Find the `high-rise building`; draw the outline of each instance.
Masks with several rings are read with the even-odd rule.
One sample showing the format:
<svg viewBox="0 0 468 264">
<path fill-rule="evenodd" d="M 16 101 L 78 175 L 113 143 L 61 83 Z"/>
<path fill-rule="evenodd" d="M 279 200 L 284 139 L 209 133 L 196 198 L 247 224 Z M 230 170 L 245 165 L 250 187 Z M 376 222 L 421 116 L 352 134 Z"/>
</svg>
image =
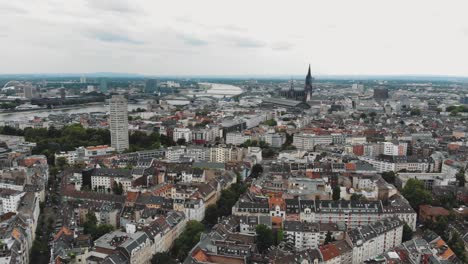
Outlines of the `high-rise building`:
<svg viewBox="0 0 468 264">
<path fill-rule="evenodd" d="M 387 88 L 374 88 L 374 94 L 373 96 L 375 100 L 385 100 L 389 98 L 389 92 Z"/>
<path fill-rule="evenodd" d="M 103 79 L 100 80 L 99 91 L 103 93 L 106 93 L 108 91 L 107 80 L 103 78 Z"/>
<path fill-rule="evenodd" d="M 111 146 L 119 152 L 123 151 L 129 148 L 128 122 L 128 114 L 127 101 L 124 96 L 120 95 L 113 95 L 111 99 L 109 104 L 110 120 L 111 144 Z"/>
<path fill-rule="evenodd" d="M 85 76 L 84 75 L 80 77 L 80 83 L 86 83 L 87 81 Z"/>
<path fill-rule="evenodd" d="M 25 98 L 30 99 L 34 98 L 36 94 L 36 90 L 35 87 L 31 86 L 27 85 L 29 86 L 24 86 L 23 88 L 24 96 Z"/>
<path fill-rule="evenodd" d="M 147 79 L 145 85 L 145 91 L 143 92 L 152 94 L 156 92 L 157 92 L 158 88 L 157 80 L 155 79 Z"/>
<path fill-rule="evenodd" d="M 64 87 L 62 86 L 59 90 L 60 98 L 63 100 L 65 100 L 66 96 L 66 91 Z"/>
</svg>

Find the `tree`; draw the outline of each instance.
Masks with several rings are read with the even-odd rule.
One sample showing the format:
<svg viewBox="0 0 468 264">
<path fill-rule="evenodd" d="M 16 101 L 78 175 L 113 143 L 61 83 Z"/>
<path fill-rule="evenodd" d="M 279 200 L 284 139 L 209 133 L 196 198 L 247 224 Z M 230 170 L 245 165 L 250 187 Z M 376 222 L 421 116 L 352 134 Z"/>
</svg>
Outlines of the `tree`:
<svg viewBox="0 0 468 264">
<path fill-rule="evenodd" d="M 177 140 L 177 145 L 185 145 L 186 143 L 186 139 L 184 138 L 180 138 L 178 139 Z"/>
<path fill-rule="evenodd" d="M 459 188 L 460 187 L 464 187 L 466 182 L 465 175 L 465 173 L 463 169 L 459 169 L 461 170 L 456 174 L 456 179 L 458 183 Z"/>
<path fill-rule="evenodd" d="M 284 232 L 282 228 L 281 228 L 277 230 L 276 235 L 276 241 L 275 245 L 277 245 L 281 243 L 283 241 L 284 237 Z"/>
<path fill-rule="evenodd" d="M 63 170 L 67 165 L 68 167 L 68 162 L 66 158 L 64 157 L 58 157 L 56 160 L 56 166 L 60 168 L 60 170 Z"/>
<path fill-rule="evenodd" d="M 410 226 L 409 228 L 409 225 L 405 223 L 403 227 L 403 235 L 402 239 L 404 243 L 405 242 L 411 240 L 413 236 L 413 232 L 411 228 Z"/>
<path fill-rule="evenodd" d="M 295 149 L 295 146 L 292 146 L 294 136 L 295 135 L 291 134 L 286 133 L 286 138 L 284 144 L 282 145 L 282 149 L 285 150 L 293 148 Z"/>
<path fill-rule="evenodd" d="M 262 157 L 265 158 L 271 158 L 275 156 L 276 155 L 276 151 L 274 149 L 270 148 L 266 148 L 262 150 Z"/>
<path fill-rule="evenodd" d="M 122 183 L 118 182 L 120 183 L 114 182 L 112 188 L 112 192 L 116 195 L 122 195 L 123 193 L 124 192 Z"/>
<path fill-rule="evenodd" d="M 450 194 L 442 195 L 438 196 L 432 203 L 433 206 L 441 206 L 450 211 L 451 210 L 456 207 L 458 207 L 458 203 L 456 195 L 449 193 Z"/>
<path fill-rule="evenodd" d="M 429 191 L 425 190 L 423 182 L 417 179 L 409 179 L 406 184 L 402 191 L 402 195 L 406 198 L 412 207 L 417 211 L 418 211 L 419 206 L 423 204 L 430 204 L 432 199 L 432 197 Z"/>
<path fill-rule="evenodd" d="M 173 139 L 172 137 L 169 137 L 165 135 L 160 135 L 161 146 L 162 144 L 165 147 L 175 146 L 176 144 Z"/>
<path fill-rule="evenodd" d="M 38 240 L 37 239 L 33 241 L 33 244 L 31 250 L 31 259 L 35 259 L 40 258 L 41 255 L 46 254 L 49 250 L 47 246 L 47 243 L 42 243 Z"/>
<path fill-rule="evenodd" d="M 277 124 L 276 120 L 272 119 L 265 121 L 264 124 L 270 126 L 276 126 Z"/>
<path fill-rule="evenodd" d="M 87 214 L 86 215 L 86 219 L 83 225 L 84 230 L 83 230 L 85 234 L 90 234 L 92 235 L 96 233 L 97 229 L 97 219 L 94 212 L 90 210 L 89 210 Z"/>
<path fill-rule="evenodd" d="M 266 149 L 270 148 L 270 145 L 266 142 L 262 140 L 258 142 L 258 146 L 262 149 Z"/>
<path fill-rule="evenodd" d="M 211 204 L 213 205 L 208 206 L 205 211 L 205 215 L 204 222 L 209 226 L 215 226 L 213 225 L 217 224 L 218 218 L 218 212 L 217 205 Z"/>
<path fill-rule="evenodd" d="M 179 263 L 177 262 L 173 259 L 171 257 L 167 252 L 162 252 L 164 253 L 157 253 L 154 255 L 153 256 L 151 260 L 151 264 L 175 264 Z"/>
<path fill-rule="evenodd" d="M 340 199 L 340 193 L 341 191 L 340 186 L 336 185 L 338 186 L 333 187 L 333 191 L 332 198 L 335 202 L 336 201 Z"/>
<path fill-rule="evenodd" d="M 382 173 L 382 177 L 385 181 L 389 183 L 394 184 L 395 182 L 396 177 L 395 172 L 391 171 L 387 171 L 389 172 L 384 172 Z"/>
<path fill-rule="evenodd" d="M 353 193 L 350 198 L 350 200 L 355 201 L 365 200 L 364 199 L 364 198 L 362 194 Z"/>
<path fill-rule="evenodd" d="M 261 225 L 257 225 L 256 229 L 257 239 L 257 247 L 260 253 L 266 253 L 270 247 L 274 244 L 274 238 L 272 230 L 264 224 L 259 224 Z"/>
<path fill-rule="evenodd" d="M 50 175 L 54 177 L 55 176 L 59 173 L 59 169 L 56 167 L 51 167 L 49 173 Z"/>
<path fill-rule="evenodd" d="M 326 245 L 334 241 L 336 240 L 333 237 L 331 232 L 329 231 L 328 231 L 325 238 L 324 244 Z"/>
<path fill-rule="evenodd" d="M 258 146 L 259 143 L 257 142 L 259 141 L 253 140 L 247 139 L 249 140 L 247 140 L 239 146 L 247 148 L 248 147 L 253 147 Z"/>
<path fill-rule="evenodd" d="M 411 109 L 410 114 L 410 115 L 414 116 L 418 116 L 421 115 L 421 110 L 417 108 L 413 108 L 415 109 Z"/>
<path fill-rule="evenodd" d="M 102 225 L 98 225 L 96 229 L 96 232 L 93 234 L 92 235 L 94 238 L 95 239 L 100 237 L 103 236 L 103 235 L 113 231 L 114 229 L 114 227 L 112 225 L 108 224 L 100 224 Z"/>
<path fill-rule="evenodd" d="M 447 243 L 449 246 L 457 256 L 459 259 L 463 261 L 463 263 L 466 263 L 468 259 L 466 253 L 464 243 L 458 233 L 454 232 L 451 233 L 451 238 L 449 239 Z"/>
<path fill-rule="evenodd" d="M 86 215 L 86 220 L 83 224 L 83 230 L 85 234 L 90 234 L 93 239 L 94 240 L 100 237 L 105 234 L 110 232 L 114 230 L 114 226 L 107 224 L 103 224 L 99 225 L 97 224 L 98 222 L 94 212 L 90 210 L 89 210 L 87 214 Z"/>
<path fill-rule="evenodd" d="M 220 198 L 216 204 L 215 209 L 210 206 L 206 209 L 205 216 L 205 224 L 212 225 L 216 224 L 219 217 L 231 215 L 232 211 L 232 208 L 239 198 L 241 194 L 245 193 L 248 187 L 247 185 L 243 183 L 241 178 L 238 174 L 237 178 L 237 182 L 231 185 L 228 189 L 222 190 Z"/>
<path fill-rule="evenodd" d="M 251 177 L 256 178 L 262 174 L 263 173 L 263 169 L 262 165 L 258 164 L 255 164 L 252 168 L 251 174 L 250 175 Z"/>
<path fill-rule="evenodd" d="M 187 256 L 189 252 L 200 240 L 201 233 L 205 231 L 205 227 L 200 222 L 193 220 L 187 222 L 186 228 L 184 232 L 175 240 L 174 245 L 172 249 L 172 253 L 173 257 L 175 257 L 180 260 L 184 260 Z"/>
<path fill-rule="evenodd" d="M 439 215 L 438 217 L 437 215 L 435 221 L 429 221 L 427 224 L 431 230 L 444 237 L 446 235 L 446 231 L 448 227 L 448 223 L 449 221 L 447 217 Z"/>
<path fill-rule="evenodd" d="M 233 205 L 237 202 L 238 196 L 232 189 L 225 189 L 227 190 L 222 190 L 221 195 L 221 196 L 218 202 L 218 206 L 217 210 L 218 216 L 226 216 L 231 214 Z"/>
<path fill-rule="evenodd" d="M 90 210 L 89 209 L 86 215 L 86 223 L 92 224 L 95 225 L 97 224 L 97 220 L 96 216 L 94 212 Z"/>
</svg>

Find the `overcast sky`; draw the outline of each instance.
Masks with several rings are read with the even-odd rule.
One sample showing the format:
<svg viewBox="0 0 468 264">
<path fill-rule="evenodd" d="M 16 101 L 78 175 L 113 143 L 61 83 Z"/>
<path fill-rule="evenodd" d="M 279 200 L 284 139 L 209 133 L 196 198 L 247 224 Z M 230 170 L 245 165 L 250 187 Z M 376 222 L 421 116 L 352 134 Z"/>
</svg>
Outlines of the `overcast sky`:
<svg viewBox="0 0 468 264">
<path fill-rule="evenodd" d="M 254 0 L 188 0 L 184 1 L 170 0 L 159 1 L 115 0 L 0 0 L 0 74 L 11 73 L 65 73 L 114 72 L 159 75 L 304 75 L 310 62 L 313 74 L 327 75 L 420 74 L 468 76 L 468 1 L 397 0 L 383 1 L 372 0 L 366 1 L 346 0 L 342 1 Z"/>
</svg>

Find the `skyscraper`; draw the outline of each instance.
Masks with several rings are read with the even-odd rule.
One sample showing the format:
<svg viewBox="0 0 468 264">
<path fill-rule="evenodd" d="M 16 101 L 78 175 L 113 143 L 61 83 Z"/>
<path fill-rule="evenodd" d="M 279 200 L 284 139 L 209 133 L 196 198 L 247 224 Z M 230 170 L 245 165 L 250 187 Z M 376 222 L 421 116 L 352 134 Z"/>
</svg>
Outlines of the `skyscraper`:
<svg viewBox="0 0 468 264">
<path fill-rule="evenodd" d="M 109 92 L 108 91 L 107 80 L 103 78 L 103 79 L 100 80 L 100 83 L 99 88 L 100 92 L 105 93 Z"/>
<path fill-rule="evenodd" d="M 119 152 L 121 152 L 129 148 L 128 122 L 128 116 L 127 101 L 124 96 L 120 95 L 113 95 L 111 99 L 109 104 L 110 120 L 111 144 L 111 146 Z"/>
<path fill-rule="evenodd" d="M 157 80 L 155 79 L 147 79 L 145 85 L 145 93 L 153 94 L 153 93 L 157 92 Z"/>
<path fill-rule="evenodd" d="M 312 88 L 313 79 L 311 75 L 311 71 L 310 64 L 309 65 L 308 71 L 305 82 L 304 95 L 303 101 L 306 102 L 310 102 L 312 99 L 313 86 Z"/>
</svg>

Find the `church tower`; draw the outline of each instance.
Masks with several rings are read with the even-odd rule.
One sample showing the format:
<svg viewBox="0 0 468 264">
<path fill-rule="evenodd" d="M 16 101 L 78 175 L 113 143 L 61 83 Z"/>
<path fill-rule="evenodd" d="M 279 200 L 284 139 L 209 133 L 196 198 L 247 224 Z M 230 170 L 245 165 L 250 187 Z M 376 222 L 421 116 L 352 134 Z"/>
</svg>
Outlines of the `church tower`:
<svg viewBox="0 0 468 264">
<path fill-rule="evenodd" d="M 313 89 L 312 87 L 313 79 L 311 75 L 310 63 L 309 66 L 308 71 L 305 82 L 304 95 L 304 102 L 310 102 L 312 99 L 312 95 Z"/>
</svg>

